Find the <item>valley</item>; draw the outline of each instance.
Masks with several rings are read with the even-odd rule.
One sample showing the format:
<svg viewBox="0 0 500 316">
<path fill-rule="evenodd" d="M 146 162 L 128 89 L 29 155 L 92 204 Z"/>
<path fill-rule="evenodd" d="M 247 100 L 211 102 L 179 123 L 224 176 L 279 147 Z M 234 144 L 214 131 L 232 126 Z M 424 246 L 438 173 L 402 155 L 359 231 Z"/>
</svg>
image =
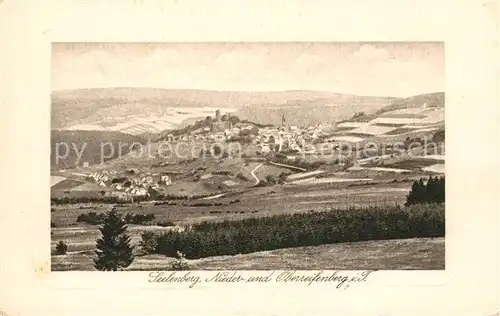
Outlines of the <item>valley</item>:
<svg viewBox="0 0 500 316">
<path fill-rule="evenodd" d="M 415 180 L 444 174 L 444 106 L 440 93 L 406 99 L 353 97 L 331 94 L 293 92 L 271 95 L 267 102 L 282 102 L 277 105 L 254 105 L 264 100 L 248 94 L 236 94 L 233 107 L 219 95 L 206 92 L 204 104 L 196 103 L 195 91 L 186 92 L 183 101 L 174 106 L 161 97 L 168 92 L 156 90 L 158 105 L 145 97 L 119 102 L 114 92 L 100 99 L 90 94 L 79 99 L 90 103 L 84 115 L 76 114 L 60 126 L 52 131 L 51 210 L 51 236 L 53 253 L 58 242 L 63 241 L 68 245 L 68 252 L 64 257 L 54 256 L 53 269 L 72 270 L 73 257 L 78 258 L 78 270 L 92 270 L 91 259 L 99 233 L 96 223 L 83 221 L 81 216 L 93 213 L 97 217 L 113 209 L 123 216 L 134 214 L 150 215 L 155 219 L 142 223 L 129 223 L 127 231 L 137 249 L 145 231 L 158 233 L 186 229 L 199 223 L 231 221 L 311 212 L 334 212 L 344 209 L 403 205 Z M 164 260 L 143 255 L 130 269 L 157 268 Z M 418 246 L 442 253 L 443 240 L 415 239 Z M 220 262 L 212 267 L 223 268 L 233 258 L 189 260 L 192 266 L 202 266 L 199 262 Z M 304 251 L 312 255 L 315 251 L 306 247 L 301 250 L 274 250 L 261 256 L 286 256 L 287 251 Z M 258 253 L 241 255 L 250 262 L 248 267 L 260 267 Z M 246 102 L 253 102 L 252 111 L 266 108 L 266 119 L 244 107 Z M 141 121 L 134 108 L 146 107 L 152 111 Z M 381 251 L 370 265 L 376 267 L 389 254 Z M 355 106 L 334 106 L 329 98 L 349 102 L 354 102 Z M 401 251 L 408 253 L 411 242 L 395 241 L 393 245 L 404 245 Z M 443 262 L 439 260 L 429 264 L 428 268 L 442 268 Z M 70 151 L 62 157 L 61 143 L 69 144 Z M 66 94 L 55 101 L 67 105 L 70 98 Z M 288 113 L 289 110 L 308 120 L 300 122 Z M 320 107 L 319 114 L 303 115 L 300 111 L 311 111 Z M 393 268 L 412 268 L 402 263 L 394 263 Z M 339 262 L 332 262 L 332 267 L 351 267 Z M 102 100 L 112 100 L 107 107 L 100 107 Z M 315 267 L 316 263 L 296 267 L 307 269 Z M 380 241 L 374 241 L 369 245 L 378 249 Z M 91 130 L 79 130 L 86 126 Z"/>
</svg>

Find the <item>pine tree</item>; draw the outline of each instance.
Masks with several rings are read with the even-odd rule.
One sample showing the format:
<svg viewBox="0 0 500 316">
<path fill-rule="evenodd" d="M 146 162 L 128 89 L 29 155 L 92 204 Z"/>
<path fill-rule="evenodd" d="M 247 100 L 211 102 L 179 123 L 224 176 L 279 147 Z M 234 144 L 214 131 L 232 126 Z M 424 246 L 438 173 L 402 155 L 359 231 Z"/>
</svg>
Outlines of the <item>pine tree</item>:
<svg viewBox="0 0 500 316">
<path fill-rule="evenodd" d="M 121 216 L 117 213 L 115 209 L 113 209 L 105 214 L 103 225 L 99 229 L 102 235 L 102 237 L 97 240 L 97 257 L 94 261 L 94 267 L 99 270 L 106 271 L 116 271 L 119 269 L 128 267 L 132 263 L 134 258 L 133 253 L 133 248 L 130 244 L 130 238 L 126 233 L 127 226 Z"/>
<path fill-rule="evenodd" d="M 439 184 L 438 183 L 438 177 L 434 178 L 430 176 L 427 182 L 426 187 L 426 195 L 425 202 L 437 202 L 437 193 Z"/>
<path fill-rule="evenodd" d="M 445 177 L 443 176 L 438 179 L 436 178 L 437 183 L 436 196 L 436 202 L 440 203 L 444 203 L 445 201 Z"/>
<path fill-rule="evenodd" d="M 424 179 L 422 178 L 420 178 L 418 182 L 418 185 L 417 190 L 415 193 L 417 203 L 425 203 L 427 200 L 426 184 L 424 183 Z"/>
<path fill-rule="evenodd" d="M 406 202 L 405 205 L 407 206 L 412 205 L 417 203 L 415 195 L 415 193 L 418 189 L 418 181 L 414 181 L 413 183 L 410 191 L 406 198 Z"/>
<path fill-rule="evenodd" d="M 405 204 L 406 206 L 416 204 L 422 203 L 425 201 L 426 193 L 426 188 L 424 183 L 423 182 L 423 178 L 420 178 L 420 180 L 415 181 L 412 186 L 411 191 L 410 191 Z"/>
</svg>

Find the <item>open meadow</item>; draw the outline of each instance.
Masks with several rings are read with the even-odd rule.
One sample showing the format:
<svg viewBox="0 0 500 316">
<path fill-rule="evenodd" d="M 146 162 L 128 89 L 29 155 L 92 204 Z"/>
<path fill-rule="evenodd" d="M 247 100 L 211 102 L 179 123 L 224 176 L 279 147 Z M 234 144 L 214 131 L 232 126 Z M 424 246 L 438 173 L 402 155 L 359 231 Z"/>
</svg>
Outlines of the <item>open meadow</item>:
<svg viewBox="0 0 500 316">
<path fill-rule="evenodd" d="M 445 238 L 415 238 L 413 239 L 389 240 L 354 242 L 282 249 L 230 256 L 220 256 L 191 260 L 187 260 L 189 268 L 193 270 L 366 270 L 443 270 L 445 266 Z M 52 257 L 52 270 L 58 271 L 73 270 L 85 271 L 93 269 L 93 254 L 89 252 L 80 252 Z M 169 270 L 174 259 L 159 255 L 138 256 L 126 270 Z"/>
</svg>

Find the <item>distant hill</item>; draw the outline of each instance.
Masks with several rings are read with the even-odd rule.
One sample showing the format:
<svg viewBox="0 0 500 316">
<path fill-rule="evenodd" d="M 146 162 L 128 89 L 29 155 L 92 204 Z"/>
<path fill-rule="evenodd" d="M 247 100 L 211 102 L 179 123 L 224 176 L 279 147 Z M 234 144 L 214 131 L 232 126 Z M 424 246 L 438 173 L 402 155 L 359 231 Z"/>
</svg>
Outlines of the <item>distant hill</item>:
<svg viewBox="0 0 500 316">
<path fill-rule="evenodd" d="M 127 125 L 143 125 L 144 121 L 152 117 L 157 117 L 158 129 L 173 129 L 187 125 L 184 121 L 191 123 L 199 119 L 213 114 L 214 110 L 220 108 L 222 112 L 232 112 L 238 114 L 242 119 L 269 124 L 275 124 L 279 122 L 283 111 L 291 123 L 298 125 L 338 119 L 338 117 L 349 116 L 352 111 L 371 111 L 390 104 L 397 99 L 388 97 L 370 97 L 315 91 L 242 92 L 232 91 L 176 90 L 141 88 L 103 88 L 101 89 L 87 89 L 56 91 L 52 92 L 52 128 L 58 128 L 69 129 L 74 126 L 83 125 L 101 126 L 103 130 L 121 130 L 127 133 L 130 129 Z M 114 128 L 122 125 L 126 127 Z M 264 115 L 267 110 L 269 115 Z"/>
<path fill-rule="evenodd" d="M 236 91 L 177 90 L 145 88 L 98 88 L 61 91 L 53 91 L 52 96 L 52 128 L 120 131 L 124 133 L 139 135 L 147 132 L 158 133 L 164 130 L 174 130 L 184 127 L 208 116 L 213 116 L 215 109 L 220 109 L 222 113 L 229 112 L 236 114 L 242 119 L 263 124 L 280 124 L 283 114 L 289 124 L 301 126 L 349 119 L 355 114 L 360 112 L 371 115 L 400 108 L 420 106 L 425 102 L 430 106 L 444 106 L 444 92 L 433 93 L 404 98 L 363 96 L 317 91 L 240 92 Z"/>
<path fill-rule="evenodd" d="M 397 98 L 377 97 L 369 97 L 320 91 L 297 90 L 289 91 L 256 92 L 240 91 L 221 91 L 178 89 L 132 88 L 118 87 L 120 88 L 98 88 L 52 91 L 52 98 L 53 104 L 57 106 L 65 104 L 75 106 L 79 104 L 86 104 L 87 107 L 108 105 L 125 104 L 129 102 L 157 102 L 167 106 L 199 106 L 222 107 L 238 107 L 258 104 L 262 105 L 285 104 L 292 105 L 316 101 L 322 103 L 326 101 L 349 102 L 363 101 L 377 99 L 395 99 Z"/>
<path fill-rule="evenodd" d="M 423 107 L 421 106 L 425 105 L 430 108 L 436 107 L 439 108 L 445 107 L 445 96 L 444 92 L 435 92 L 426 94 L 418 95 L 406 98 L 396 99 L 391 102 L 391 104 L 384 106 L 375 111 L 363 111 L 361 110 L 356 112 L 351 116 L 341 120 L 339 122 L 351 121 L 366 122 L 370 121 L 384 114 L 385 113 L 401 109 L 416 108 Z"/>
<path fill-rule="evenodd" d="M 82 153 L 78 166 L 82 166 L 83 162 L 89 162 L 90 165 L 101 163 L 101 145 L 102 145 L 104 156 L 111 156 L 103 160 L 106 161 L 118 157 L 119 153 L 119 143 L 128 145 L 122 147 L 122 156 L 129 152 L 130 148 L 134 142 L 145 143 L 145 139 L 140 137 L 117 132 L 99 131 L 67 131 L 51 130 L 51 169 L 59 169 L 74 168 L 78 157 L 78 153 Z M 62 157 L 66 156 L 66 150 L 68 147 L 67 157 L 56 160 L 56 154 L 57 146 L 59 149 L 59 156 Z M 113 153 L 111 147 L 115 148 Z M 107 145 L 108 142 L 113 145 Z"/>
<path fill-rule="evenodd" d="M 334 121 L 339 122 L 347 120 L 360 113 L 365 113 L 360 119 L 369 120 L 374 118 L 383 113 L 398 109 L 420 107 L 425 103 L 429 107 L 444 107 L 445 100 L 443 91 L 404 98 L 364 97 L 341 95 L 334 101 L 320 99 L 308 102 L 290 102 L 285 106 L 259 106 L 245 107 L 236 113 L 242 118 L 265 124 L 280 124 L 283 114 L 290 124 L 302 126 L 320 123 L 325 123 Z"/>
<path fill-rule="evenodd" d="M 382 108 L 378 110 L 375 114 L 380 114 L 391 111 L 400 109 L 420 107 L 425 104 L 429 107 L 445 107 L 445 92 L 434 92 L 436 93 L 431 93 L 419 95 L 393 101 L 391 105 Z"/>
</svg>

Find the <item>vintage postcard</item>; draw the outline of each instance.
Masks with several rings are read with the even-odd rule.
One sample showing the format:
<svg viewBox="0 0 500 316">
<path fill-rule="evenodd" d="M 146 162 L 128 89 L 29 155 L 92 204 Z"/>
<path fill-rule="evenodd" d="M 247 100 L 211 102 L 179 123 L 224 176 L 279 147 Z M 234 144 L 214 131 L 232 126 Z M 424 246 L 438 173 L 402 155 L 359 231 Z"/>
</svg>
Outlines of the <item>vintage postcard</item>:
<svg viewBox="0 0 500 316">
<path fill-rule="evenodd" d="M 253 270 L 285 269 L 306 270 L 443 270 L 445 265 L 445 105 L 444 46 L 443 42 L 295 43 L 87 43 L 52 43 L 51 140 L 51 269 L 85 271 L 108 270 Z"/>
<path fill-rule="evenodd" d="M 2 217 L 0 223 L 0 242 L 5 254 L 0 262 L 0 282 L 12 287 L 0 293 L 0 315 L 164 315 L 332 315 L 494 315 L 499 309 L 498 192 L 498 63 L 496 2 L 454 4 L 392 1 L 335 4 L 321 1 L 222 1 L 216 5 L 195 1 L 182 4 L 176 1 L 84 2 L 67 0 L 45 6 L 0 0 L 0 21 L 9 27 L 0 30 L 1 39 L 8 44 L 1 54 L 2 148 Z"/>
</svg>

